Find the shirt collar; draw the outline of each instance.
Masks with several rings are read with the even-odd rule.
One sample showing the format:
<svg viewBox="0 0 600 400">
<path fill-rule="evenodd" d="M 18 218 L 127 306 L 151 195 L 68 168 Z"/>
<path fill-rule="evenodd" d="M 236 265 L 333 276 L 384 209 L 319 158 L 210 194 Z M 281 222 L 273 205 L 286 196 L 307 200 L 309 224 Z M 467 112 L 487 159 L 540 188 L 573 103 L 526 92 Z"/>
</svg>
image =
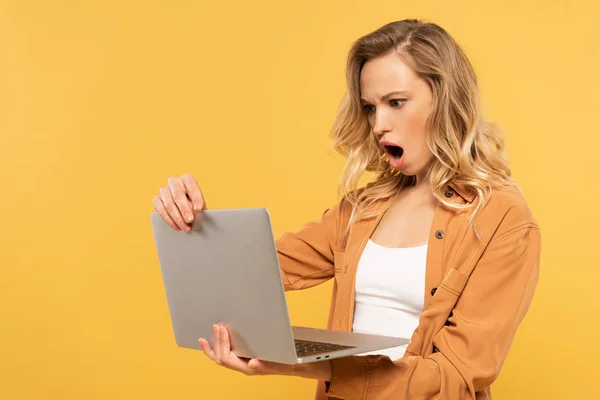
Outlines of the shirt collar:
<svg viewBox="0 0 600 400">
<path fill-rule="evenodd" d="M 467 186 L 463 184 L 457 183 L 449 183 L 448 186 L 461 197 L 466 201 L 469 203 L 472 203 L 476 196 L 475 192 Z"/>
</svg>

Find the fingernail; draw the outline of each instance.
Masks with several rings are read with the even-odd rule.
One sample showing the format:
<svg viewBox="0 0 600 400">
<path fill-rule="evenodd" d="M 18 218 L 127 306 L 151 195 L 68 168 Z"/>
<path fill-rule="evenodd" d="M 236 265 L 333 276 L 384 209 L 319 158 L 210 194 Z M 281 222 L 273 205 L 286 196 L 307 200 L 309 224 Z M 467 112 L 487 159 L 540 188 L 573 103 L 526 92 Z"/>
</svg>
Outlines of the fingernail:
<svg viewBox="0 0 600 400">
<path fill-rule="evenodd" d="M 191 213 L 186 213 L 185 216 L 185 218 L 187 222 L 191 222 L 193 218 Z"/>
<path fill-rule="evenodd" d="M 201 209 L 201 204 L 199 203 L 195 203 L 194 205 L 194 209 L 197 211 Z"/>
</svg>

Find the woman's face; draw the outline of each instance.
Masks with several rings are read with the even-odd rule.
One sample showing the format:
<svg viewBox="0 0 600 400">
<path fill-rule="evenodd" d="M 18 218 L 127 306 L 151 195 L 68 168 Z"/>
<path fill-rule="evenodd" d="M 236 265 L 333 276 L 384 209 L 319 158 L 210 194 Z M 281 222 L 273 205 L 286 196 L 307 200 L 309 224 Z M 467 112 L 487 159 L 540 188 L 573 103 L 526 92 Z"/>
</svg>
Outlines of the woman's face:
<svg viewBox="0 0 600 400">
<path fill-rule="evenodd" d="M 427 83 L 416 75 L 413 70 L 404 63 L 398 55 L 391 54 L 371 59 L 365 63 L 360 75 L 361 99 L 363 109 L 368 119 L 371 128 L 382 149 L 386 152 L 391 166 L 408 176 L 416 175 L 418 183 L 423 178 L 433 157 L 427 145 L 428 129 L 428 121 L 432 108 L 433 102 L 432 93 Z"/>
</svg>

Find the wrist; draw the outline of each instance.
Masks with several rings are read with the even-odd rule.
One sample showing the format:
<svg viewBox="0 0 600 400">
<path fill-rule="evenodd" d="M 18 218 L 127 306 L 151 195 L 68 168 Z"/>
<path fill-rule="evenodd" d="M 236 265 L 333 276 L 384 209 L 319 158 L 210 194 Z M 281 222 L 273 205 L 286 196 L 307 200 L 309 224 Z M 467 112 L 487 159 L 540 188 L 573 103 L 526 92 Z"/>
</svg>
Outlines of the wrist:
<svg viewBox="0 0 600 400">
<path fill-rule="evenodd" d="M 331 365 L 329 360 L 325 360 L 327 361 L 322 361 L 305 364 L 298 364 L 295 366 L 293 375 L 300 377 L 311 379 L 324 380 L 330 380 L 331 374 Z"/>
</svg>

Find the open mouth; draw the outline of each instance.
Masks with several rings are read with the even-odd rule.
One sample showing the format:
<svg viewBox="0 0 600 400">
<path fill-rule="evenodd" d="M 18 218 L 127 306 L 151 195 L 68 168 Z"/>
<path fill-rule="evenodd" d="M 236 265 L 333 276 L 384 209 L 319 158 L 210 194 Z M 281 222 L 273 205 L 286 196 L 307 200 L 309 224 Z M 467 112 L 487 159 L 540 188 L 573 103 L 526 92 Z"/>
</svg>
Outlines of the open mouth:
<svg viewBox="0 0 600 400">
<path fill-rule="evenodd" d="M 384 148 L 387 154 L 388 154 L 396 160 L 400 159 L 402 156 L 404 151 L 402 147 L 394 145 L 385 145 Z"/>
<path fill-rule="evenodd" d="M 379 143 L 380 147 L 384 150 L 387 155 L 390 166 L 395 169 L 400 170 L 402 169 L 404 162 L 404 149 L 397 145 L 392 142 L 382 140 Z"/>
</svg>

